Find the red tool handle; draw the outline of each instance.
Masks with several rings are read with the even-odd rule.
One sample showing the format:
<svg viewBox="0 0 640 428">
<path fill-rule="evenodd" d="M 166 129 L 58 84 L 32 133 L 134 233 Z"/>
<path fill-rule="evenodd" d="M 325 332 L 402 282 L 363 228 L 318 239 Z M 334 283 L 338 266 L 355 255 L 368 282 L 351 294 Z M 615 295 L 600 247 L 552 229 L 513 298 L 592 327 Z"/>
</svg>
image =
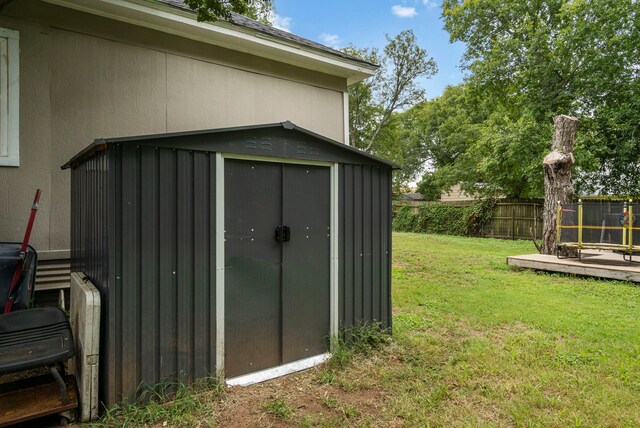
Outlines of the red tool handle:
<svg viewBox="0 0 640 428">
<path fill-rule="evenodd" d="M 21 257 L 17 264 L 11 283 L 7 302 L 4 309 L 4 313 L 9 313 L 12 309 L 14 297 L 13 293 L 18 284 L 21 277 L 26 252 L 28 248 L 30 237 L 38 208 L 38 205 L 41 194 L 41 189 L 37 189 L 33 204 L 31 210 L 30 215 L 20 251 L 20 255 Z"/>
</svg>

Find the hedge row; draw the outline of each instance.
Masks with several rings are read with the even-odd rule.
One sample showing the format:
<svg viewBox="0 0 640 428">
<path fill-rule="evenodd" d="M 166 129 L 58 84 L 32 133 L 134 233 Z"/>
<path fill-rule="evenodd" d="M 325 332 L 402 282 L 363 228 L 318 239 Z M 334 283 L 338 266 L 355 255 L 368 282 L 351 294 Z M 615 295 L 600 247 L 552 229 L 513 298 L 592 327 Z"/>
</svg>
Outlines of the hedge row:
<svg viewBox="0 0 640 428">
<path fill-rule="evenodd" d="M 479 235 L 483 224 L 489 223 L 494 215 L 495 200 L 487 199 L 477 201 L 467 207 L 458 207 L 443 203 L 436 203 L 420 206 L 417 214 L 413 214 L 409 205 L 403 205 L 396 213 L 393 220 L 393 231 L 425 233 L 470 236 L 475 236 Z"/>
</svg>

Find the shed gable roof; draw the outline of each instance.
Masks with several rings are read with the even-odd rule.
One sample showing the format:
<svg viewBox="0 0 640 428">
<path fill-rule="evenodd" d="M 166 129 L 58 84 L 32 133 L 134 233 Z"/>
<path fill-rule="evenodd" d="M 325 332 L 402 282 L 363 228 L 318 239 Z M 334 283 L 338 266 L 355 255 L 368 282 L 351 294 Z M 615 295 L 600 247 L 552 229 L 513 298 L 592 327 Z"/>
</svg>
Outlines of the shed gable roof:
<svg viewBox="0 0 640 428">
<path fill-rule="evenodd" d="M 399 168 L 396 164 L 299 127 L 288 121 L 284 122 L 260 125 L 149 135 L 98 139 L 63 165 L 62 169 L 72 168 L 86 159 L 114 144 L 133 144 L 147 146 L 214 152 L 241 154 L 276 158 L 362 164 Z"/>
</svg>

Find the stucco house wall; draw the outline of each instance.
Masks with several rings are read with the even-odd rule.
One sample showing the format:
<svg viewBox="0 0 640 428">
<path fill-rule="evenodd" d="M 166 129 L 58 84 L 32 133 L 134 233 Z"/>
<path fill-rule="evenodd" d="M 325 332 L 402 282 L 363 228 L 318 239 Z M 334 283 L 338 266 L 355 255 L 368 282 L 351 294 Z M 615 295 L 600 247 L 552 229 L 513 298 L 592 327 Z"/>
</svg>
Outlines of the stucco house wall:
<svg viewBox="0 0 640 428">
<path fill-rule="evenodd" d="M 33 194 L 38 187 L 44 191 L 31 243 L 41 252 L 69 249 L 70 235 L 70 174 L 60 169 L 61 165 L 96 138 L 125 136 L 260 124 L 290 120 L 300 126 L 335 140 L 344 142 L 345 128 L 347 79 L 146 28 L 36 0 L 20 0 L 9 3 L 0 14 L 0 27 L 19 31 L 20 63 L 19 80 L 19 132 L 20 166 L 0 166 L 0 240 L 21 241 Z"/>
</svg>

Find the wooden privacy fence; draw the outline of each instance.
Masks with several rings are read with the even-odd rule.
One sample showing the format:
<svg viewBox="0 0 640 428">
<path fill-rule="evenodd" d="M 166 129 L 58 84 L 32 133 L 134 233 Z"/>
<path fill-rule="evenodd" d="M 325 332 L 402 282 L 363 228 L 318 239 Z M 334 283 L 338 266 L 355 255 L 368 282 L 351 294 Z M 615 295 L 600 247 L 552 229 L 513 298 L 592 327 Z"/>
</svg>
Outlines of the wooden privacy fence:
<svg viewBox="0 0 640 428">
<path fill-rule="evenodd" d="M 494 215 L 490 223 L 482 226 L 481 235 L 487 237 L 511 239 L 531 239 L 531 231 L 535 231 L 536 237 L 539 239 L 542 235 L 542 218 L 543 204 L 535 202 L 501 202 L 495 205 Z"/>
<path fill-rule="evenodd" d="M 535 231 L 536 236 L 539 240 L 542 235 L 542 224 L 543 200 L 502 200 L 496 204 L 491 221 L 481 226 L 480 236 L 485 237 L 508 239 L 531 239 L 531 231 Z M 444 203 L 458 207 L 462 209 L 472 204 L 475 201 L 435 202 L 437 201 L 393 201 L 394 214 L 402 205 L 408 205 L 414 215 L 419 212 L 420 206 L 440 203 Z"/>
</svg>

